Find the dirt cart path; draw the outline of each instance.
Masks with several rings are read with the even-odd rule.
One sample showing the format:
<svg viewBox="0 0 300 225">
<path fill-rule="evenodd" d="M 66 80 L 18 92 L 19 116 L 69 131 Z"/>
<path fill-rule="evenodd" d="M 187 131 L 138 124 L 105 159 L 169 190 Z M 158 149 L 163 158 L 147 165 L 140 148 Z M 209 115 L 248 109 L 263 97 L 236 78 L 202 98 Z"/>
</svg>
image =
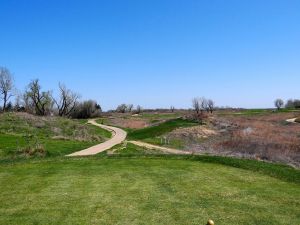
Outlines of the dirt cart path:
<svg viewBox="0 0 300 225">
<path fill-rule="evenodd" d="M 298 118 L 291 118 L 293 119 L 288 119 L 285 121 L 292 123 L 296 123 L 296 119 Z"/>
<path fill-rule="evenodd" d="M 159 146 L 150 144 L 144 142 L 136 141 L 128 141 L 128 142 L 138 146 L 143 147 L 150 149 L 154 149 L 159 150 L 163 152 L 174 154 L 192 154 L 191 152 L 180 150 L 170 148 L 166 147 Z"/>
<path fill-rule="evenodd" d="M 87 149 L 72 153 L 66 156 L 83 156 L 94 155 L 100 153 L 109 149 L 119 144 L 125 140 L 127 135 L 127 133 L 123 130 L 119 128 L 99 124 L 94 120 L 89 120 L 88 123 L 100 127 L 109 131 L 112 132 L 112 136 L 113 135 L 111 139 L 105 142 L 91 147 Z"/>
</svg>

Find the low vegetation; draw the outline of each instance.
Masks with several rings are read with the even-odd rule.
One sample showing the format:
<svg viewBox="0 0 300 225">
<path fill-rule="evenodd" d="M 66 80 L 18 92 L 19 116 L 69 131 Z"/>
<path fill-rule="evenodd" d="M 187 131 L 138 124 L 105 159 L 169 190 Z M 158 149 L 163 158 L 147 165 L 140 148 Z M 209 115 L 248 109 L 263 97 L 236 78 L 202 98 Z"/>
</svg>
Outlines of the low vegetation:
<svg viewBox="0 0 300 225">
<path fill-rule="evenodd" d="M 5 113 L 0 115 L 0 158 L 21 157 L 26 157 L 41 156 L 39 157 L 50 156 L 64 155 L 75 151 L 80 150 L 106 140 L 111 137 L 111 133 L 100 128 L 90 125 L 86 125 L 84 120 L 74 120 L 58 117 L 38 117 L 25 113 Z"/>
<path fill-rule="evenodd" d="M 142 129 L 136 130 L 134 130 L 128 133 L 128 139 L 133 140 L 141 140 L 145 139 L 159 136 L 164 134 L 165 133 L 170 132 L 175 129 L 181 127 L 186 127 L 198 125 L 198 123 L 193 121 L 187 120 L 180 118 L 176 119 L 170 120 L 155 126 L 147 127 Z"/>
</svg>

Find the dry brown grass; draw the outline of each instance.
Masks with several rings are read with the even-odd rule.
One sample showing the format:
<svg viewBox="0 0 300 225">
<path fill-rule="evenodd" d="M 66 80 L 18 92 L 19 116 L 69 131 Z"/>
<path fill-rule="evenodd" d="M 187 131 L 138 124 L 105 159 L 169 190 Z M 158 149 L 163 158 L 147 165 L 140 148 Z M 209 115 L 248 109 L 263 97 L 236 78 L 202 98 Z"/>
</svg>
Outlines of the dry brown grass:
<svg viewBox="0 0 300 225">
<path fill-rule="evenodd" d="M 109 123 L 112 125 L 118 126 L 119 127 L 135 129 L 140 129 L 148 126 L 148 122 L 146 120 L 138 118 L 132 117 L 110 117 L 109 119 Z"/>
<path fill-rule="evenodd" d="M 186 150 L 197 152 L 202 152 L 214 154 L 227 155 L 250 158 L 254 158 L 260 160 L 266 160 L 291 164 L 300 167 L 300 125 L 296 123 L 290 123 L 286 122 L 286 119 L 293 118 L 297 116 L 295 113 L 269 113 L 261 115 L 216 115 L 202 128 L 214 131 L 209 136 L 202 132 L 191 129 L 188 136 L 185 132 L 178 130 L 174 133 L 181 134 L 181 139 L 185 140 Z M 201 139 L 197 138 L 197 134 L 204 136 Z"/>
<path fill-rule="evenodd" d="M 255 116 L 249 116 L 227 117 L 230 122 L 236 125 L 236 128 L 228 131 L 228 137 L 215 145 L 222 149 L 229 150 L 247 156 L 254 157 L 258 159 L 297 164 L 299 165 L 300 161 L 300 125 L 285 122 L 286 119 L 290 118 L 288 114 L 267 114 L 269 115 Z"/>
</svg>

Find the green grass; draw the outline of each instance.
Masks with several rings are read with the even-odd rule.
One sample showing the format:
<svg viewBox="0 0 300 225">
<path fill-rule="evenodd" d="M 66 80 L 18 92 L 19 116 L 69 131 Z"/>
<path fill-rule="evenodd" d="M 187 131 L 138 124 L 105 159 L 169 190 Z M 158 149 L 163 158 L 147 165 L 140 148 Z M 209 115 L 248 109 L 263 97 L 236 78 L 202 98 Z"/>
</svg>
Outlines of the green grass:
<svg viewBox="0 0 300 225">
<path fill-rule="evenodd" d="M 143 147 L 137 146 L 133 144 L 129 143 L 125 144 L 127 145 L 121 144 L 116 146 L 111 150 L 113 150 L 113 154 L 119 156 L 138 156 L 155 155 L 161 155 L 162 153 L 161 151 L 149 149 Z M 100 156 L 104 156 L 107 154 L 103 154 Z"/>
<path fill-rule="evenodd" d="M 166 142 L 164 138 L 162 137 L 163 135 L 160 136 L 151 138 L 149 138 L 143 139 L 143 142 L 146 142 L 155 145 L 167 147 L 178 149 L 183 149 L 185 145 L 184 141 L 178 138 L 175 139 L 175 138 L 170 139 Z"/>
<path fill-rule="evenodd" d="M 300 184 L 300 170 L 284 164 L 272 163 L 254 160 L 248 159 L 240 159 L 236 158 L 219 156 L 203 155 L 172 155 L 163 153 L 158 150 L 152 150 L 145 148 L 129 143 L 116 146 L 113 149 L 113 155 L 108 155 L 106 151 L 97 156 L 103 157 L 107 156 L 112 157 L 139 157 L 143 156 L 147 157 L 173 159 L 177 159 L 197 161 L 205 163 L 221 164 L 221 165 L 233 167 L 243 169 L 273 177 L 285 181 Z"/>
<path fill-rule="evenodd" d="M 111 133 L 103 129 L 91 125 L 87 125 L 85 120 L 72 120 L 64 118 L 54 117 L 38 117 L 27 114 L 6 113 L 0 115 L 0 159 L 22 157 L 33 157 L 37 155 L 24 154 L 24 149 L 33 149 L 41 145 L 45 152 L 46 156 L 60 156 L 68 154 L 75 151 L 78 151 L 104 141 L 111 137 Z"/>
<path fill-rule="evenodd" d="M 222 112 L 218 114 L 221 115 L 244 115 L 249 116 L 253 115 L 253 116 L 257 115 L 261 115 L 277 113 L 284 113 L 295 112 L 299 112 L 299 110 L 294 109 L 290 109 L 282 108 L 284 109 L 280 109 L 279 111 L 275 109 L 246 109 L 238 111 Z"/>
<path fill-rule="evenodd" d="M 156 126 L 149 127 L 137 130 L 132 130 L 134 131 L 129 132 L 127 138 L 131 140 L 144 140 L 144 139 L 157 137 L 164 134 L 172 131 L 177 128 L 182 127 L 186 127 L 198 125 L 198 123 L 191 121 L 185 120 L 180 118 L 178 119 L 170 120 L 160 124 Z"/>
<path fill-rule="evenodd" d="M 47 152 L 47 156 L 63 156 L 67 154 L 87 148 L 93 145 L 97 144 L 97 142 L 86 142 L 82 141 L 64 140 L 55 140 L 40 138 L 38 140 L 39 144 L 43 145 Z M 11 157 L 21 157 L 18 151 L 29 146 L 33 146 L 36 140 L 30 138 L 29 143 L 27 142 L 27 138 L 22 137 L 13 135 L 0 134 L 0 159 L 10 158 Z"/>
<path fill-rule="evenodd" d="M 259 224 L 265 225 L 300 224 L 300 216 L 299 212 L 300 202 L 300 191 L 299 184 L 288 182 L 260 173 L 215 163 L 210 160 L 190 160 L 165 156 L 156 158 L 130 158 L 126 157 L 108 158 L 95 157 L 91 158 L 32 160 L 0 164 L 0 224 L 7 225 L 23 224 L 21 225 L 42 224 L 52 225 L 61 224 L 67 225 L 94 224 L 120 224 L 124 225 L 145 224 L 165 224 L 180 225 L 185 224 L 198 225 L 205 224 L 209 218 L 213 219 L 217 225 L 248 225 Z"/>
<path fill-rule="evenodd" d="M 156 120 L 156 121 L 160 121 L 162 119 L 174 119 L 181 116 L 181 114 L 179 113 L 141 113 L 139 116 L 139 117 L 149 119 L 153 121 Z"/>
</svg>

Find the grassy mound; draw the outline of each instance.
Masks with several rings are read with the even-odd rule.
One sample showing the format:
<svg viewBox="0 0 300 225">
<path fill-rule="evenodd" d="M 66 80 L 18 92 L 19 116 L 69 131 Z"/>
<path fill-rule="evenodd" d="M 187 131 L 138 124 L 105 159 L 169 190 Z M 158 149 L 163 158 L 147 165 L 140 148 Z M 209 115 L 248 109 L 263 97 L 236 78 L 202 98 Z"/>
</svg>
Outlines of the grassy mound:
<svg viewBox="0 0 300 225">
<path fill-rule="evenodd" d="M 0 158 L 14 157 L 51 156 L 62 155 L 85 148 L 104 141 L 110 137 L 111 133 L 100 128 L 90 125 L 86 125 L 84 120 L 73 120 L 57 117 L 39 117 L 24 113 L 5 113 L 0 115 Z"/>
<path fill-rule="evenodd" d="M 180 127 L 186 127 L 198 125 L 199 124 L 193 121 L 186 120 L 179 118 L 178 119 L 170 120 L 160 124 L 156 126 L 149 127 L 137 130 L 130 131 L 128 134 L 127 138 L 131 140 L 141 140 L 154 137 L 159 136 L 172 131 Z"/>
<path fill-rule="evenodd" d="M 126 225 L 143 224 L 172 224 L 176 225 L 189 224 L 205 224 L 210 217 L 219 225 L 262 224 L 274 225 L 287 224 L 299 224 L 300 220 L 299 211 L 300 201 L 298 197 L 300 193 L 299 184 L 287 182 L 259 173 L 251 171 L 218 164 L 172 158 L 93 158 L 50 160 L 38 160 L 8 164 L 0 164 L 0 216 L 0 224 L 50 224 L 122 224 Z"/>
</svg>

